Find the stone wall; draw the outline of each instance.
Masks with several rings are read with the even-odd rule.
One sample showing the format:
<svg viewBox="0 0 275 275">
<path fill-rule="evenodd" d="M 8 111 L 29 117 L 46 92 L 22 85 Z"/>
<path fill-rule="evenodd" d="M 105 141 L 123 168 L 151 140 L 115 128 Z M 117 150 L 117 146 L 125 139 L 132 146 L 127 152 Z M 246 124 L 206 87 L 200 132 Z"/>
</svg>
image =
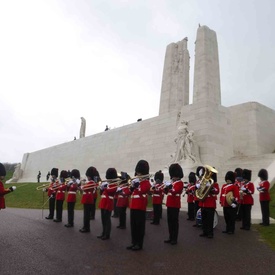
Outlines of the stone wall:
<svg viewBox="0 0 275 275">
<path fill-rule="evenodd" d="M 58 167 L 59 171 L 64 170 L 80 169 L 81 176 L 85 177 L 86 169 L 90 166 L 96 166 L 102 178 L 105 178 L 105 173 L 108 168 L 114 167 L 119 171 L 126 171 L 133 177 L 136 164 L 138 160 L 143 159 L 147 160 L 150 165 L 150 172 L 153 173 L 166 167 L 171 159 L 170 155 L 174 153 L 176 147 L 174 141 L 177 131 L 176 123 L 177 116 L 177 112 L 171 112 L 163 115 L 131 124 L 83 138 L 55 146 L 34 152 L 25 154 L 23 158 L 21 167 L 23 171 L 23 175 L 19 182 L 35 182 L 38 171 L 40 170 L 42 174 L 41 181 L 44 181 L 47 173 L 54 167 Z"/>
</svg>

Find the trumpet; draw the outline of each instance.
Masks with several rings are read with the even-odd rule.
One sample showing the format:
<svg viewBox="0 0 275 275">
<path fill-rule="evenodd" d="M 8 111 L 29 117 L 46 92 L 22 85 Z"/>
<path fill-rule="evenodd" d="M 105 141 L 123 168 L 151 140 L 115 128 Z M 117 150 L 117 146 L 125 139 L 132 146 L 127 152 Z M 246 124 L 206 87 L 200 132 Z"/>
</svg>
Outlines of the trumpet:
<svg viewBox="0 0 275 275">
<path fill-rule="evenodd" d="M 88 184 L 83 185 L 80 187 L 80 191 L 84 191 L 94 189 L 98 187 L 99 186 L 98 183 L 92 183 L 94 184 L 86 185 Z"/>
<path fill-rule="evenodd" d="M 131 178 L 127 181 L 130 183 L 132 183 L 132 181 L 137 179 L 142 180 L 148 179 L 154 175 L 151 174 L 145 174 L 147 175 L 142 175 L 136 176 L 132 178 Z"/>
</svg>

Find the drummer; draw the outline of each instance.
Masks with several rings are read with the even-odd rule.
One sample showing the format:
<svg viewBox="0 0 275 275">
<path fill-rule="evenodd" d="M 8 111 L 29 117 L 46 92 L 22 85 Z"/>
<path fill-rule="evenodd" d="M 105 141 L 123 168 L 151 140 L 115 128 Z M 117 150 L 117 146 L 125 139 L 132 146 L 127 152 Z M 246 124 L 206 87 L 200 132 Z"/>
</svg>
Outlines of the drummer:
<svg viewBox="0 0 275 275">
<path fill-rule="evenodd" d="M 223 212 L 226 225 L 226 229 L 221 233 L 231 234 L 234 234 L 235 230 L 235 224 L 237 212 L 237 206 L 239 199 L 239 191 L 238 186 L 234 184 L 235 182 L 235 173 L 232 171 L 228 171 L 225 176 L 225 179 L 226 183 L 222 186 L 220 198 L 220 203 L 223 208 Z"/>
</svg>

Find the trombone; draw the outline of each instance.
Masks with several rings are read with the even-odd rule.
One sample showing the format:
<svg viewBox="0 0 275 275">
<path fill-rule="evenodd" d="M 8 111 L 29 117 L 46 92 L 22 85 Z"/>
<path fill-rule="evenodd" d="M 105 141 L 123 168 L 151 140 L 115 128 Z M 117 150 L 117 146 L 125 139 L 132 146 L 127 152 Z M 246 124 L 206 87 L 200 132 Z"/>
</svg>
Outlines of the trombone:
<svg viewBox="0 0 275 275">
<path fill-rule="evenodd" d="M 37 187 L 37 188 L 35 189 L 39 191 L 50 187 L 51 183 L 47 184 L 44 184 Z"/>
</svg>

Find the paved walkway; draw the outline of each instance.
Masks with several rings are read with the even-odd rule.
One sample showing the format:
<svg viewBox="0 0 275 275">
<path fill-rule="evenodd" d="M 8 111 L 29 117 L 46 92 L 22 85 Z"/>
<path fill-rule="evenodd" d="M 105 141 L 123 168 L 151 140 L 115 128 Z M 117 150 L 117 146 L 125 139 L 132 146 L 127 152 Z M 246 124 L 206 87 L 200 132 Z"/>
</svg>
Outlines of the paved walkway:
<svg viewBox="0 0 275 275">
<path fill-rule="evenodd" d="M 1 234 L 0 247 L 0 275 L 62 274 L 101 274 L 144 274 L 197 274 L 210 275 L 221 274 L 225 275 L 252 274 L 275 274 L 275 252 L 259 238 L 259 234 L 255 230 L 247 231 L 239 230 L 240 225 L 238 222 L 235 235 L 227 235 L 220 233 L 224 228 L 223 217 L 219 217 L 219 222 L 214 231 L 214 239 L 200 238 L 201 229 L 192 227 L 194 223 L 186 220 L 186 211 L 180 212 L 180 228 L 178 245 L 173 246 L 162 241 L 168 237 L 166 215 L 166 209 L 160 226 L 151 225 L 147 220 L 146 233 L 143 250 L 134 252 L 126 250 L 126 246 L 130 244 L 130 236 L 129 223 L 126 230 L 117 229 L 118 220 L 112 217 L 112 232 L 110 240 L 103 241 L 95 237 L 101 233 L 100 214 L 97 210 L 95 221 L 91 221 L 91 233 L 82 234 L 78 231 L 82 226 L 82 211 L 75 211 L 75 228 L 65 228 L 63 223 L 55 223 L 42 217 L 42 210 L 31 210 L 8 208 L 0 211 L 0 230 Z M 44 217 L 48 214 L 44 209 Z M 64 218 L 68 215 L 65 210 Z"/>
</svg>

